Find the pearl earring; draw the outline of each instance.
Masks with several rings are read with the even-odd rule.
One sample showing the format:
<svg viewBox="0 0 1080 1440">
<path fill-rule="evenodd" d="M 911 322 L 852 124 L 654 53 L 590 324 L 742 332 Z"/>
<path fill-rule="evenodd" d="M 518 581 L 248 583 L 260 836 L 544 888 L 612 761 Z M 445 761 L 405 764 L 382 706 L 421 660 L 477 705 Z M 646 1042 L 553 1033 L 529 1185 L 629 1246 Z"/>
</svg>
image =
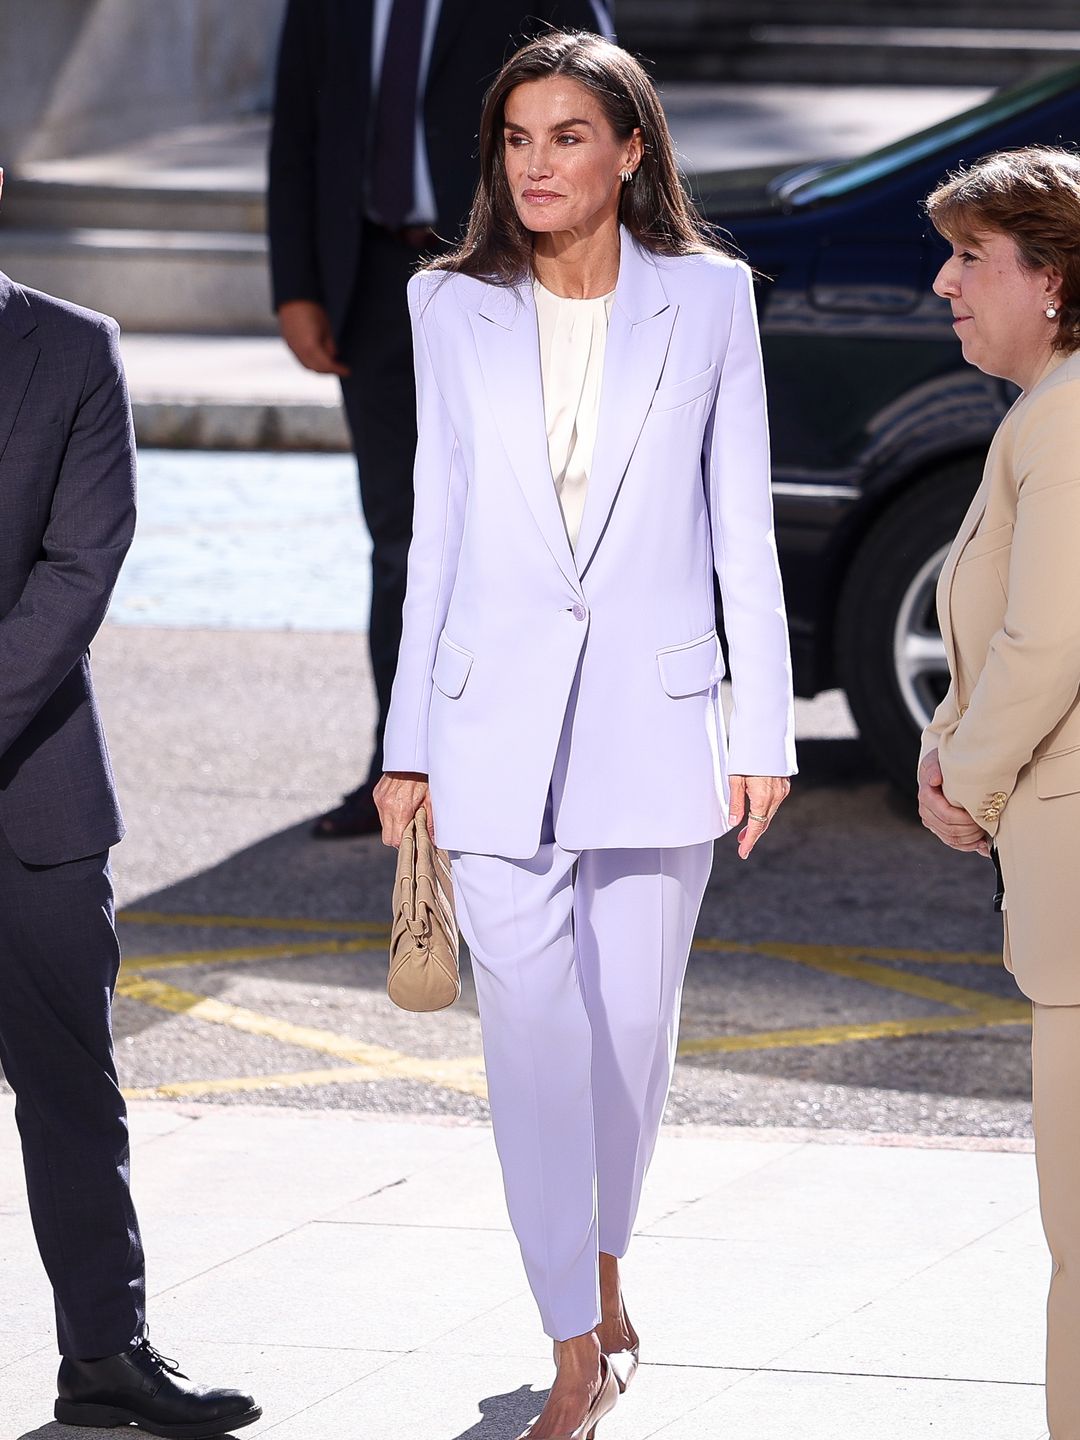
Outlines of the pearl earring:
<svg viewBox="0 0 1080 1440">
<path fill-rule="evenodd" d="M 1053 320 L 1057 317 L 1058 311 L 1056 303 L 1052 300 L 1047 303 L 1045 311 L 1047 319 Z"/>
<path fill-rule="evenodd" d="M 624 184 L 629 183 L 633 180 L 634 172 L 629 169 L 624 169 L 619 176 Z"/>
</svg>

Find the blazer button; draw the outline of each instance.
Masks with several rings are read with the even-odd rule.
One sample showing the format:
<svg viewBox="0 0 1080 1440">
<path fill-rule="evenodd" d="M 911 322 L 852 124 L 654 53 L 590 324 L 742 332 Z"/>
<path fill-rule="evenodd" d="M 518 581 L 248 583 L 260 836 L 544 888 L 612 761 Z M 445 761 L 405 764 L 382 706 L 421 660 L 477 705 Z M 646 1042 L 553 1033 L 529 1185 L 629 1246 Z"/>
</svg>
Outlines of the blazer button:
<svg viewBox="0 0 1080 1440">
<path fill-rule="evenodd" d="M 586 611 L 584 607 L 579 604 L 575 604 L 572 608 L 571 612 L 575 620 L 580 622 L 585 620 L 586 616 Z"/>
</svg>

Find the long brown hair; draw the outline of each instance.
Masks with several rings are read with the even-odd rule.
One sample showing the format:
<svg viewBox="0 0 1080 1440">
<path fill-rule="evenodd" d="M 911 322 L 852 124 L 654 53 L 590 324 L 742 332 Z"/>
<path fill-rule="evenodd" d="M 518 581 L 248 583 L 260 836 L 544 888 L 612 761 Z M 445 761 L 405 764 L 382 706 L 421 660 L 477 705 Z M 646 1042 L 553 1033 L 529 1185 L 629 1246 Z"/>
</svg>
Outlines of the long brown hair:
<svg viewBox="0 0 1080 1440">
<path fill-rule="evenodd" d="M 640 63 L 624 49 L 597 35 L 585 32 L 550 31 L 524 46 L 506 62 L 485 96 L 479 131 L 480 177 L 463 242 L 454 251 L 431 260 L 426 268 L 458 272 L 508 286 L 519 282 L 531 272 L 534 236 L 519 218 L 504 167 L 504 120 L 507 97 L 521 83 L 556 76 L 577 81 L 595 96 L 618 139 L 627 141 L 638 128 L 643 142 L 643 157 L 632 181 L 623 185 L 619 209 L 620 220 L 641 245 L 656 254 L 672 256 L 730 250 L 694 210 L 683 184 L 666 118 L 654 85 Z"/>
<path fill-rule="evenodd" d="M 934 227 L 952 243 L 970 242 L 982 231 L 1002 231 L 1014 240 L 1022 263 L 1030 270 L 1053 268 L 1063 275 L 1053 349 L 1070 354 L 1080 349 L 1080 156 L 1075 151 L 1045 146 L 1031 146 L 990 154 L 953 173 L 928 196 L 924 206 Z"/>
</svg>

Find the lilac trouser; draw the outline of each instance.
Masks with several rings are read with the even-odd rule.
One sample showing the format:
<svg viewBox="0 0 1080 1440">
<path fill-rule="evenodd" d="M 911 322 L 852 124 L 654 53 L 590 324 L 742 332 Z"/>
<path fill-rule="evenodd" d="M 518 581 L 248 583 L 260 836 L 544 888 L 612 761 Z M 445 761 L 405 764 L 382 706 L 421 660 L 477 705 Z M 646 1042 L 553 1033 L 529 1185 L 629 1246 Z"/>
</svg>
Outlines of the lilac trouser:
<svg viewBox="0 0 1080 1440">
<path fill-rule="evenodd" d="M 554 842 L 549 821 L 537 855 L 525 861 L 456 851 L 452 864 L 459 923 L 470 949 L 481 1018 L 492 1118 L 510 1216 L 546 1332 L 557 1340 L 585 1333 L 599 1322 L 598 1251 L 623 1256 L 634 1225 L 644 1174 L 652 1157 L 675 1059 L 681 989 L 697 916 L 711 868 L 712 841 L 676 848 L 567 851 Z"/>
</svg>

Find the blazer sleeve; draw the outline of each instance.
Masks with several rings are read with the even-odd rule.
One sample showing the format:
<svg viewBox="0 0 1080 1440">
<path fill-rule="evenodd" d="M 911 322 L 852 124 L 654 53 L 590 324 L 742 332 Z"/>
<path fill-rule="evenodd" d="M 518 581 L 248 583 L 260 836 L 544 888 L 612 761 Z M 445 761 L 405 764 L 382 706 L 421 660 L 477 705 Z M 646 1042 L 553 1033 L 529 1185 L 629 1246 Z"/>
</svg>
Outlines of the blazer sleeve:
<svg viewBox="0 0 1080 1440">
<path fill-rule="evenodd" d="M 91 333 L 88 361 L 80 399 L 55 487 L 40 554 L 15 605 L 0 621 L 0 755 L 6 752 L 85 653 L 104 618 L 119 571 L 133 536 L 135 520 L 135 448 L 127 390 L 118 347 L 119 330 L 114 322 L 102 319 Z"/>
<path fill-rule="evenodd" d="M 460 448 L 434 369 L 427 331 L 432 287 L 453 283 L 440 275 L 420 273 L 408 283 L 408 299 L 412 329 L 417 392 L 418 439 L 414 470 L 414 520 L 409 556 L 401 645 L 384 738 L 384 770 L 428 773 L 427 735 L 435 654 L 445 622 L 456 576 L 463 527 L 467 481 Z"/>
<path fill-rule="evenodd" d="M 922 733 L 920 745 L 918 764 L 919 768 L 929 752 L 935 748 L 939 748 L 941 739 L 945 733 L 954 729 L 960 718 L 956 694 L 955 681 L 952 681 L 945 695 Z"/>
<path fill-rule="evenodd" d="M 316 104 L 320 67 L 320 5 L 314 0 L 289 0 L 279 44 L 269 156 L 267 207 L 273 301 L 274 309 L 291 299 L 324 300 L 317 255 L 316 226 L 316 177 L 317 115 Z"/>
<path fill-rule="evenodd" d="M 994 635 L 967 708 L 955 727 L 940 735 L 939 754 L 946 798 L 969 812 L 990 834 L 996 833 L 1000 812 L 1015 788 L 1019 773 L 1031 760 L 1035 750 L 1076 702 L 1080 683 L 1080 569 L 1077 564 L 1077 537 L 1080 533 L 1080 384 L 1066 381 L 1036 398 L 1018 419 L 1013 458 L 1018 498 L 1009 562 L 1006 611 L 1002 628 Z"/>
<path fill-rule="evenodd" d="M 786 616 L 773 524 L 767 409 L 762 361 L 750 270 L 740 261 L 736 269 L 728 346 L 723 361 L 717 397 L 705 438 L 705 465 L 716 571 L 720 585 L 734 696 L 729 739 L 729 766 L 732 773 L 748 775 L 787 775 L 796 773 L 792 674 Z"/>
</svg>

